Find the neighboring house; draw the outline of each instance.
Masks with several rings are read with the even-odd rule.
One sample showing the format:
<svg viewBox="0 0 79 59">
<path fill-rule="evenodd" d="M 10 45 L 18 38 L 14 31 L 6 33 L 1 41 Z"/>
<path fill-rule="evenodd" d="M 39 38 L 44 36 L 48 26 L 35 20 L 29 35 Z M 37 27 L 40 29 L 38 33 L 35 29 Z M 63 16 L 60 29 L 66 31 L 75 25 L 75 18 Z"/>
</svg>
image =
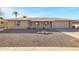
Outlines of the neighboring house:
<svg viewBox="0 0 79 59">
<path fill-rule="evenodd" d="M 25 28 L 25 29 L 29 28 L 34 29 L 53 29 L 64 28 L 62 29 L 67 28 L 73 28 L 73 24 L 74 24 L 77 22 L 74 20 L 72 20 L 60 18 L 19 18 L 15 19 L 5 19 L 1 21 L 0 22 L 1 22 L 0 27 L 2 26 L 8 29 L 15 29 L 19 28 L 20 29 Z M 77 23 L 78 24 L 79 24 L 79 22 Z"/>
<path fill-rule="evenodd" d="M 29 24 L 28 25 L 28 20 L 26 19 L 6 19 L 7 21 L 7 27 L 10 28 L 27 28 Z"/>
<path fill-rule="evenodd" d="M 0 28 L 4 27 L 4 20 L 0 20 Z"/>
<path fill-rule="evenodd" d="M 6 21 L 2 19 L 0 19 L 0 31 L 4 30 L 5 28 L 6 30 L 6 26 L 4 25 L 6 25 Z"/>
</svg>

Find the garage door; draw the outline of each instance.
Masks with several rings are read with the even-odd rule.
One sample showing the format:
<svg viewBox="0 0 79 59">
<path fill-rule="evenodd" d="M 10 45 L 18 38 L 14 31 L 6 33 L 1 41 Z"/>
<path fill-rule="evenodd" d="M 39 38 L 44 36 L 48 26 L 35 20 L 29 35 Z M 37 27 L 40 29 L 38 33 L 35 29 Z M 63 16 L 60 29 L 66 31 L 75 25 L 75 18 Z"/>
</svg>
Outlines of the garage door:
<svg viewBox="0 0 79 59">
<path fill-rule="evenodd" d="M 68 22 L 53 22 L 52 24 L 52 28 L 68 28 Z"/>
</svg>

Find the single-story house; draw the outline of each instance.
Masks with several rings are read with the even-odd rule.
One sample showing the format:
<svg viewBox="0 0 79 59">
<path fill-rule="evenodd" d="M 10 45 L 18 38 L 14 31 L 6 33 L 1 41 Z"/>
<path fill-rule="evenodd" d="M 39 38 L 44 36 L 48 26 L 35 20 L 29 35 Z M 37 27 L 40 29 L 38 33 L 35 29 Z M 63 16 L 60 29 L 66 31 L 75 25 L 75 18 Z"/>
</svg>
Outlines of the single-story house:
<svg viewBox="0 0 79 59">
<path fill-rule="evenodd" d="M 60 18 L 15 18 L 17 19 L 13 18 L 15 19 L 4 19 L 0 20 L 0 28 L 1 26 L 6 28 L 7 29 L 15 28 L 15 29 L 19 28 L 19 29 L 24 28 L 28 29 L 26 28 L 37 29 L 52 29 L 65 28 L 73 28 L 74 23 L 75 24 L 79 24 L 79 22 L 75 20 L 66 19 Z"/>
</svg>

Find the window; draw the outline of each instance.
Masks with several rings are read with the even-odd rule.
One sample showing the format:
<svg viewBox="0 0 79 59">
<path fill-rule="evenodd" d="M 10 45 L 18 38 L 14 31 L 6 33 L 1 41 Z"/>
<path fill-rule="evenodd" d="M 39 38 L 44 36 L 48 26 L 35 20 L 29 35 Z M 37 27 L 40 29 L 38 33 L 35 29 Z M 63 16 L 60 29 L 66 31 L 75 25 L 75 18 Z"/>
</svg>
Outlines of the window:
<svg viewBox="0 0 79 59">
<path fill-rule="evenodd" d="M 15 26 L 20 26 L 20 21 L 15 21 Z"/>
<path fill-rule="evenodd" d="M 46 25 L 49 23 L 47 22 L 43 23 Z"/>
<path fill-rule="evenodd" d="M 20 26 L 20 21 L 17 21 L 17 26 Z"/>
</svg>

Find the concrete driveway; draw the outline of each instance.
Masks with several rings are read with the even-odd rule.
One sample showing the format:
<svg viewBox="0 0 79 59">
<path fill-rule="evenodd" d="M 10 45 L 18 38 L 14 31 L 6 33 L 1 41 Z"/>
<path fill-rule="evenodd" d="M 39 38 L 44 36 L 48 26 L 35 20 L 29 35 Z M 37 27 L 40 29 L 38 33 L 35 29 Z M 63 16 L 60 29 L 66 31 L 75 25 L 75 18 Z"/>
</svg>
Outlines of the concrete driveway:
<svg viewBox="0 0 79 59">
<path fill-rule="evenodd" d="M 75 45 L 79 46 L 79 29 L 62 29 L 58 30 L 58 31 L 69 36 L 76 38 L 77 39 L 73 39 L 72 41 Z"/>
</svg>

